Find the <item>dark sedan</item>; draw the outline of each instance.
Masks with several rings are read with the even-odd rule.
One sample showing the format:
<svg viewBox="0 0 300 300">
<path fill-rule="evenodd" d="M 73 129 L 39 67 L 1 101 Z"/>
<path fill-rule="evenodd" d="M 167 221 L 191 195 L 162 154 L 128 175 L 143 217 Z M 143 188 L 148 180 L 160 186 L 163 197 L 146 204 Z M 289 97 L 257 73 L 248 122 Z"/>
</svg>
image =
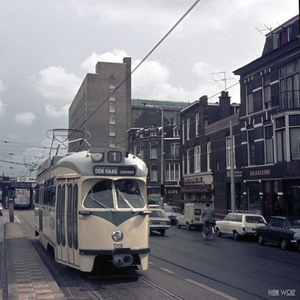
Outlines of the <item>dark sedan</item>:
<svg viewBox="0 0 300 300">
<path fill-rule="evenodd" d="M 263 245 L 267 242 L 278 244 L 282 250 L 286 250 L 288 246 L 292 245 L 296 245 L 296 236 L 299 236 L 300 232 L 300 217 L 275 216 L 272 216 L 270 222 L 265 226 L 257 227 L 256 232 L 259 245 Z"/>
</svg>

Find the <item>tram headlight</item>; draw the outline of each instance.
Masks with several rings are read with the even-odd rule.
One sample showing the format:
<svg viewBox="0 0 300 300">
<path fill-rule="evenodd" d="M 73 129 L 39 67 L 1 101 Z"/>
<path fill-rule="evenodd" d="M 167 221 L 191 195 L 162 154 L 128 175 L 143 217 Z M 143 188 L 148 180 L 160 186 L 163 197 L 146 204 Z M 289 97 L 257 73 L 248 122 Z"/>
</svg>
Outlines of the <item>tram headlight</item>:
<svg viewBox="0 0 300 300">
<path fill-rule="evenodd" d="M 112 234 L 112 238 L 115 242 L 119 242 L 122 241 L 123 237 L 123 235 L 122 231 L 114 231 Z"/>
<path fill-rule="evenodd" d="M 101 162 L 103 159 L 103 153 L 99 153 L 91 152 L 91 158 L 93 162 Z"/>
</svg>

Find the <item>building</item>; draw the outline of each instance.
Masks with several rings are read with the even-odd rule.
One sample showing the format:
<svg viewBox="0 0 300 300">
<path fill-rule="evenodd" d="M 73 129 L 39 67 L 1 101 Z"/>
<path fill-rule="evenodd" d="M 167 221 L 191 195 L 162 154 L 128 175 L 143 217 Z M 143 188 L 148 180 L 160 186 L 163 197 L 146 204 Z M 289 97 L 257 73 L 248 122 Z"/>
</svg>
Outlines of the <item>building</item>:
<svg viewBox="0 0 300 300">
<path fill-rule="evenodd" d="M 97 62 L 95 74 L 87 74 L 78 91 L 69 109 L 69 129 L 81 130 L 85 132 L 89 132 L 91 136 L 88 142 L 92 147 L 120 147 L 127 148 L 126 130 L 130 127 L 131 123 L 131 58 L 124 58 L 122 63 Z M 89 148 L 89 144 L 79 143 L 70 144 L 69 151 L 77 151 Z M 68 140 L 75 140 L 77 136 L 70 136 Z"/>
<path fill-rule="evenodd" d="M 231 148 L 229 143 L 230 121 L 233 123 L 234 133 L 239 133 L 239 105 L 234 103 L 230 105 L 230 98 L 227 91 L 223 91 L 219 99 L 219 103 L 208 103 L 207 95 L 202 97 L 181 111 L 181 137 L 182 175 L 181 181 L 183 201 L 198 200 L 204 199 L 213 201 L 216 213 L 225 214 L 230 207 L 230 194 L 231 176 L 228 176 L 231 166 L 231 162 L 230 158 Z"/>
<path fill-rule="evenodd" d="M 149 169 L 147 182 L 148 186 L 148 199 L 157 203 L 161 201 L 161 197 L 163 194 L 163 202 L 178 206 L 182 204 L 181 200 L 180 171 L 180 126 L 179 124 L 180 110 L 188 105 L 188 103 L 167 101 L 141 100 L 132 100 L 132 114 L 136 116 L 132 126 L 127 130 L 128 142 L 128 151 L 142 158 L 146 163 Z"/>
<path fill-rule="evenodd" d="M 234 75 L 240 75 L 241 106 L 240 119 L 241 143 L 239 153 L 242 160 L 242 171 L 243 183 L 241 187 L 243 208 L 262 211 L 266 218 L 272 215 L 282 213 L 286 215 L 300 214 L 300 52 L 299 29 L 299 16 L 296 16 L 267 34 L 262 56 L 246 65 L 234 71 Z"/>
</svg>

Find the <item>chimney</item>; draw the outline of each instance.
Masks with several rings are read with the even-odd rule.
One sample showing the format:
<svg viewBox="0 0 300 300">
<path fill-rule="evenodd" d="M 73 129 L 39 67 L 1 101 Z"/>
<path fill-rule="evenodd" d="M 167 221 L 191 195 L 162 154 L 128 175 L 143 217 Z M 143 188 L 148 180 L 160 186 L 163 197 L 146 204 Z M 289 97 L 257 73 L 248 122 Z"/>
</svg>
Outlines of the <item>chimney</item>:
<svg viewBox="0 0 300 300">
<path fill-rule="evenodd" d="M 230 98 L 228 94 L 228 91 L 222 91 L 221 94 L 220 98 L 219 96 L 220 110 L 220 119 L 223 119 L 230 116 Z"/>
</svg>

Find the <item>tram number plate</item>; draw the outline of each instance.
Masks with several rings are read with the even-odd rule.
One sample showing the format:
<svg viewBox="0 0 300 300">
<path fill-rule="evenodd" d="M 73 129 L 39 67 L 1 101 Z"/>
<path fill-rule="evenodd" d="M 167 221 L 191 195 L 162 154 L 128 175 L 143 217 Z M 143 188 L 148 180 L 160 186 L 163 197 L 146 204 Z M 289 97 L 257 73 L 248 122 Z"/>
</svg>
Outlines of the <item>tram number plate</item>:
<svg viewBox="0 0 300 300">
<path fill-rule="evenodd" d="M 117 243 L 119 244 L 113 244 L 114 248 L 115 249 L 119 248 L 123 248 L 123 244 L 121 243 Z"/>
</svg>

